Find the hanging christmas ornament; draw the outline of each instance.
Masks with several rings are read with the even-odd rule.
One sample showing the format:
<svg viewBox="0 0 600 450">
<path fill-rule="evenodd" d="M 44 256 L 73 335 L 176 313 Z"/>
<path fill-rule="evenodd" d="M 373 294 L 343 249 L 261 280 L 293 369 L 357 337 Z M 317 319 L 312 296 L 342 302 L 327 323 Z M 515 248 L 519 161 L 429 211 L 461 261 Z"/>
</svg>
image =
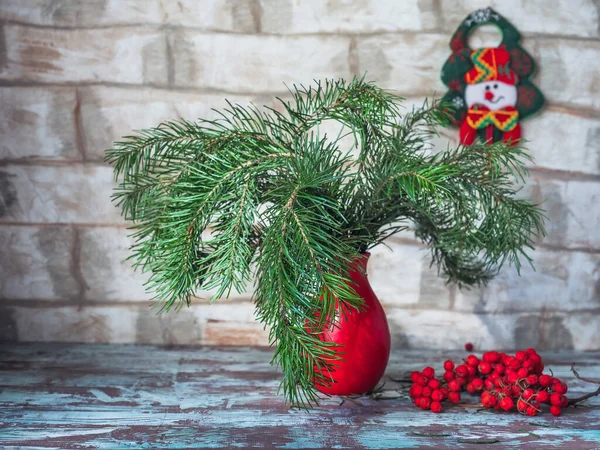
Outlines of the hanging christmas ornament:
<svg viewBox="0 0 600 450">
<path fill-rule="evenodd" d="M 473 12 L 464 20 L 453 35 L 450 44 L 452 53 L 444 65 L 441 74 L 442 80 L 449 89 L 442 100 L 452 105 L 453 125 L 460 128 L 460 142 L 465 145 L 471 145 L 478 136 L 482 141 L 490 143 L 502 140 L 507 143 L 516 144 L 521 137 L 520 121 L 538 112 L 544 104 L 544 98 L 541 92 L 529 79 L 535 74 L 535 65 L 533 59 L 519 44 L 520 34 L 507 20 L 491 8 L 485 8 Z M 488 47 L 472 50 L 468 44 L 469 35 L 477 28 L 486 24 L 496 25 L 502 34 L 502 41 L 496 49 Z"/>
</svg>

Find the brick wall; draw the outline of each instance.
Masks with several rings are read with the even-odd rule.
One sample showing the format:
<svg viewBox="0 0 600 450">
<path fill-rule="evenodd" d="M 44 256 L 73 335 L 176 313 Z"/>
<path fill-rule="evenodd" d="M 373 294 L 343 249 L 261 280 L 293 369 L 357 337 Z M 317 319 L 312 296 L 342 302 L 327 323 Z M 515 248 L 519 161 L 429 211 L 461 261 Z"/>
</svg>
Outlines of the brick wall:
<svg viewBox="0 0 600 450">
<path fill-rule="evenodd" d="M 143 289 L 144 277 L 133 272 L 125 260 L 129 243 L 124 222 L 110 202 L 112 169 L 102 162 L 104 149 L 131 129 L 153 126 L 165 119 L 206 117 L 226 99 L 272 105 L 274 95 L 285 94 L 284 83 L 310 83 L 313 78 L 346 77 L 363 74 L 415 102 L 445 90 L 439 79 L 440 68 L 449 54 L 448 38 L 468 12 L 491 3 L 473 0 L 201 0 L 2 0 L 0 10 L 0 339 L 99 342 L 246 344 L 266 343 L 266 333 L 254 319 L 249 292 L 208 305 L 206 292 L 186 311 L 156 316 Z M 600 47 L 597 0 L 506 0 L 490 2 L 524 33 L 523 45 L 538 60 L 540 71 L 535 81 L 549 100 L 544 113 L 524 123 L 524 132 L 536 160 L 525 195 L 546 203 L 549 234 L 535 253 L 537 272 L 525 267 L 521 279 L 509 268 L 485 290 L 460 291 L 437 278 L 418 243 L 405 235 L 374 251 L 369 269 L 372 283 L 386 309 L 397 346 L 456 348 L 471 340 L 478 346 L 600 349 Z M 456 130 L 445 130 L 444 138 L 456 144 Z"/>
</svg>

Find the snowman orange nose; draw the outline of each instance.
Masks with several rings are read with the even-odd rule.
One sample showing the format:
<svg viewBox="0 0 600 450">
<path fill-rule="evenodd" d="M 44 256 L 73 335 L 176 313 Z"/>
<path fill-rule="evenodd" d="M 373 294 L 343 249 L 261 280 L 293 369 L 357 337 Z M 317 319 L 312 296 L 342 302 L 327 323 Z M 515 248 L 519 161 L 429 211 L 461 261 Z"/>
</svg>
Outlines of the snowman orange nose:
<svg viewBox="0 0 600 450">
<path fill-rule="evenodd" d="M 490 91 L 486 91 L 488 92 L 485 92 L 485 99 L 490 101 L 494 99 L 494 93 Z"/>
</svg>

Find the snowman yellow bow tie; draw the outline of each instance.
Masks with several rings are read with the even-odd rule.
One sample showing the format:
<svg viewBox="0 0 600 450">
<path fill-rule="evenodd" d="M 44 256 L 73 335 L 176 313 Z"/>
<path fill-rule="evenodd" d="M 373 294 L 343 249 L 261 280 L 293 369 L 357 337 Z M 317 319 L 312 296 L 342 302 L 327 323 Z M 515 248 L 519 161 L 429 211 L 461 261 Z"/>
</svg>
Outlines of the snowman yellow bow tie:
<svg viewBox="0 0 600 450">
<path fill-rule="evenodd" d="M 489 125 L 493 125 L 500 130 L 504 132 L 511 131 L 517 126 L 519 118 L 518 111 L 513 107 L 507 107 L 503 109 L 493 111 L 484 105 L 477 104 L 468 109 L 466 120 L 471 128 L 478 129 L 484 128 Z"/>
</svg>

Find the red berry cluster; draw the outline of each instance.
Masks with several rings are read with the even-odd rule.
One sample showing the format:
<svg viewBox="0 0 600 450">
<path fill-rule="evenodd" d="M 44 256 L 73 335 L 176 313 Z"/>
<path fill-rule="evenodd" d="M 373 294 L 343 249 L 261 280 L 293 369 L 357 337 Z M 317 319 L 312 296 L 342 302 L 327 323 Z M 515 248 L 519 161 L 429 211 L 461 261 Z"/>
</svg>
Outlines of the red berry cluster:
<svg viewBox="0 0 600 450">
<path fill-rule="evenodd" d="M 472 354 L 465 359 L 463 364 L 457 365 L 450 360 L 445 361 L 443 377 L 437 379 L 433 368 L 427 367 L 420 372 L 416 371 L 411 374 L 412 386 L 408 392 L 416 406 L 438 413 L 442 411 L 442 401 L 447 400 L 451 403 L 459 403 L 461 399 L 461 392 L 465 390 L 471 394 L 480 394 L 483 407 L 510 411 L 516 409 L 523 414 L 534 416 L 541 411 L 541 404 L 550 404 L 551 415 L 560 416 L 563 407 L 568 406 L 567 385 L 558 378 L 543 373 L 544 365 L 540 356 L 533 348 L 523 351 L 517 351 L 514 356 L 495 351 L 485 352 L 481 359 Z"/>
</svg>

